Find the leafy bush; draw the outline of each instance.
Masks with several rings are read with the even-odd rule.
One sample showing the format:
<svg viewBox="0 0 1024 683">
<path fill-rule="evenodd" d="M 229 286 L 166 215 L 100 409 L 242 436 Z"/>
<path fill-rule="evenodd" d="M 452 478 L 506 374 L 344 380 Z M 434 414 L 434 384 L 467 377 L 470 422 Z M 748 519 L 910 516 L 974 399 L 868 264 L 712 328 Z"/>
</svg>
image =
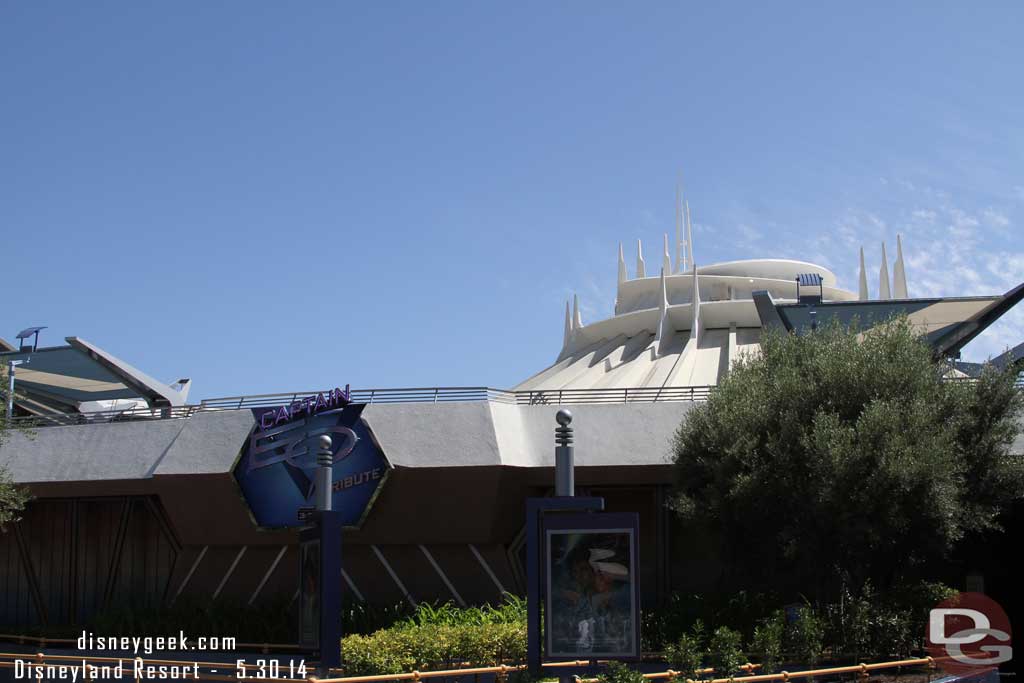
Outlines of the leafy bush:
<svg viewBox="0 0 1024 683">
<path fill-rule="evenodd" d="M 784 648 L 793 655 L 801 665 L 812 667 L 818 663 L 823 651 L 823 645 L 824 627 L 821 619 L 810 606 L 801 606 L 797 611 L 795 617 L 791 623 L 787 624 L 784 640 Z"/>
<path fill-rule="evenodd" d="M 599 683 L 646 683 L 646 680 L 640 672 L 633 669 L 627 665 L 619 662 L 609 661 L 605 671 L 597 677 Z"/>
<path fill-rule="evenodd" d="M 690 632 L 681 634 L 675 642 L 668 645 L 665 651 L 668 662 L 672 669 L 682 674 L 684 678 L 695 679 L 699 677 L 699 672 L 704 666 L 705 647 L 704 642 L 704 627 L 702 622 L 698 620 L 692 627 Z"/>
<path fill-rule="evenodd" d="M 355 633 L 366 634 L 374 632 L 383 628 L 387 628 L 409 617 L 415 612 L 408 602 L 401 602 L 389 605 L 380 605 L 354 601 L 344 605 L 342 612 L 342 634 L 349 634 Z"/>
<path fill-rule="evenodd" d="M 856 661 L 885 658 L 893 656 L 904 657 L 924 647 L 923 638 L 929 610 L 941 601 L 955 595 L 956 591 L 940 583 L 923 582 L 894 591 L 890 595 L 881 596 L 868 581 L 855 595 L 845 586 L 841 593 L 839 602 L 827 605 L 824 609 L 826 629 L 824 638 L 835 655 L 849 655 Z"/>
<path fill-rule="evenodd" d="M 451 668 L 466 664 L 473 666 L 490 666 L 509 661 L 522 661 L 526 654 L 526 600 L 506 592 L 501 605 L 461 608 L 449 603 L 439 604 L 420 603 L 412 613 L 396 620 L 392 626 L 367 635 L 348 635 L 341 640 L 342 661 L 347 675 L 372 675 L 398 673 L 421 669 Z"/>
<path fill-rule="evenodd" d="M 491 624 L 505 624 L 526 622 L 526 599 L 509 593 L 505 593 L 501 604 L 497 606 L 488 605 L 462 608 L 448 602 L 438 605 L 420 603 L 412 614 L 399 623 L 415 626 L 437 625 L 460 626 Z"/>
<path fill-rule="evenodd" d="M 715 677 L 731 677 L 739 671 L 739 667 L 746 663 L 742 645 L 742 633 L 725 626 L 719 626 L 713 633 L 709 645 L 710 664 L 714 669 Z"/>
<path fill-rule="evenodd" d="M 676 509 L 687 522 L 718 541 L 729 579 L 737 587 L 807 594 L 814 602 L 827 602 L 837 591 L 840 572 L 846 572 L 854 586 L 871 579 L 884 592 L 921 576 L 934 562 L 943 560 L 968 535 L 999 528 L 999 514 L 1024 492 L 1024 463 L 1008 454 L 1019 429 L 1016 418 L 1024 406 L 1024 394 L 1014 389 L 1016 374 L 987 369 L 976 382 L 945 382 L 931 350 L 904 317 L 858 333 L 858 329 L 830 323 L 804 335 L 764 332 L 760 355 L 744 357 L 734 364 L 707 402 L 688 412 L 675 435 Z"/>
<path fill-rule="evenodd" d="M 760 673 L 766 674 L 776 672 L 781 664 L 784 638 L 786 625 L 784 612 L 780 610 L 762 621 L 754 629 L 750 649 L 761 665 Z"/>
<path fill-rule="evenodd" d="M 341 644 L 342 661 L 346 675 L 368 675 L 389 674 L 420 670 L 456 667 L 465 663 L 474 666 L 494 666 L 506 661 L 522 661 L 526 654 L 526 626 L 524 621 L 516 623 L 491 623 L 455 625 L 441 624 L 418 625 L 406 623 L 368 635 L 351 635 L 343 638 Z"/>
</svg>

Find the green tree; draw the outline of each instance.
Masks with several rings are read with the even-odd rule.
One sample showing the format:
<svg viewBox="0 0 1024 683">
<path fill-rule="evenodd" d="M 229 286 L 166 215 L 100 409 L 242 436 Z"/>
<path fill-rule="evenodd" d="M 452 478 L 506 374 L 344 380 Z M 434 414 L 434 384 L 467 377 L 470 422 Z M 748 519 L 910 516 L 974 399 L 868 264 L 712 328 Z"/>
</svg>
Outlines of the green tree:
<svg viewBox="0 0 1024 683">
<path fill-rule="evenodd" d="M 1021 393 L 1013 388 L 1014 374 L 987 369 L 977 382 L 944 382 L 941 367 L 904 318 L 862 332 L 833 323 L 805 336 L 766 332 L 759 355 L 741 358 L 706 403 L 690 411 L 674 437 L 674 457 L 677 488 L 674 506 L 688 522 L 704 526 L 722 543 L 719 552 L 726 579 L 748 588 L 759 586 L 821 598 L 835 593 L 842 582 L 860 586 L 869 580 L 882 591 L 914 579 L 924 564 L 946 556 L 966 534 L 998 528 L 999 513 L 1024 491 L 1021 465 L 1009 455 L 1022 405 Z"/>
<path fill-rule="evenodd" d="M 0 401 L 0 531 L 4 530 L 8 523 L 17 521 L 29 497 L 25 489 L 15 484 L 3 458 L 3 447 L 15 427 L 11 426 L 7 413 L 6 392 L 0 392 L 0 396 L 4 400 Z M 0 370 L 0 387 L 7 388 L 7 368 L 3 366 Z"/>
</svg>

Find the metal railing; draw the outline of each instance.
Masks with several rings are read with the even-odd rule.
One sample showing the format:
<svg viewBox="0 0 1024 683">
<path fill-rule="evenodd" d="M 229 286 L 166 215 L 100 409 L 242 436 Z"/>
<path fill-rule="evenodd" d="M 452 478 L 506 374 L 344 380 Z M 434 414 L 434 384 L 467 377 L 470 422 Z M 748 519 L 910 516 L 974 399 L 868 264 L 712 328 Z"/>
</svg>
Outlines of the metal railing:
<svg viewBox="0 0 1024 683">
<path fill-rule="evenodd" d="M 134 680 L 139 681 L 143 679 L 132 664 L 139 662 L 141 666 L 172 666 L 195 665 L 194 673 L 188 676 L 194 680 L 208 680 L 231 681 L 239 680 L 237 669 L 245 669 L 245 678 L 251 678 L 264 665 L 236 662 L 209 662 L 121 657 L 103 657 L 72 655 L 51 655 L 38 652 L 34 654 L 0 653 L 0 668 L 14 668 L 17 660 L 36 666 L 59 663 L 70 669 L 96 670 L 99 665 L 126 664 L 125 669 Z M 749 663 L 739 667 L 747 676 L 731 676 L 727 678 L 699 679 L 699 683 L 758 683 L 776 681 L 787 683 L 793 679 L 845 674 L 856 674 L 863 680 L 867 680 L 872 672 L 885 670 L 928 666 L 929 674 L 937 668 L 936 660 L 930 657 L 789 672 L 785 671 L 775 674 L 753 674 L 760 665 Z M 473 667 L 456 669 L 413 671 L 404 673 L 320 678 L 314 677 L 289 679 L 257 676 L 262 680 L 280 683 L 297 680 L 306 680 L 312 683 L 381 683 L 385 681 L 419 681 L 432 678 L 452 678 L 493 674 L 497 683 L 507 683 L 510 674 L 526 669 L 524 664 Z M 661 672 L 642 674 L 645 679 L 675 681 L 682 683 L 698 683 L 676 671 L 669 669 Z M 588 667 L 601 662 L 581 661 L 551 662 L 542 665 L 547 669 L 567 667 Z M 597 678 L 583 678 L 575 676 L 577 683 L 596 683 Z M 695 673 L 702 674 L 714 673 L 714 669 L 703 669 Z M 219 671 L 236 671 L 235 675 L 223 675 Z"/>
<path fill-rule="evenodd" d="M 368 404 L 379 403 L 406 403 L 472 401 L 490 401 L 508 403 L 516 403 L 516 392 L 485 387 L 430 387 L 423 388 L 353 389 L 351 393 L 351 402 Z M 202 410 L 216 410 L 267 407 L 286 405 L 327 391 L 312 391 L 251 395 L 204 399 L 198 407 Z"/>
<path fill-rule="evenodd" d="M 665 387 L 566 389 L 517 391 L 496 389 L 488 387 L 439 387 L 419 388 L 351 389 L 351 402 L 370 404 L 478 402 L 489 402 L 513 405 L 571 405 L 706 401 L 713 390 L 714 386 L 693 386 L 689 387 Z M 287 405 L 327 391 L 307 391 L 237 396 L 206 399 L 199 404 L 159 408 L 142 408 L 84 413 L 51 413 L 13 418 L 10 422 L 13 426 L 26 427 L 68 426 L 89 424 L 189 418 L 200 412 L 236 410 Z"/>
<path fill-rule="evenodd" d="M 579 405 L 706 401 L 715 389 L 714 385 L 697 386 L 565 389 L 505 390 L 483 386 L 356 389 L 351 390 L 351 401 L 364 404 L 489 402 L 519 405 Z M 159 408 L 141 408 L 85 413 L 49 413 L 42 415 L 13 418 L 10 423 L 15 426 L 35 427 L 80 425 L 98 423 L 188 418 L 200 412 L 283 406 L 329 390 L 290 392 L 235 396 L 206 399 L 196 405 Z M 948 378 L 952 382 L 975 382 L 975 378 Z M 1017 382 L 1017 388 L 1024 389 L 1024 374 Z"/>
<path fill-rule="evenodd" d="M 636 402 L 706 401 L 715 387 L 707 384 L 706 386 L 617 388 L 571 389 L 536 390 L 514 392 L 517 404 L 538 405 L 581 404 L 594 404 L 609 403 L 616 404 Z"/>
<path fill-rule="evenodd" d="M 13 417 L 8 423 L 16 427 L 31 427 L 68 426 L 104 423 L 188 418 L 202 410 L 202 405 L 186 405 L 186 406 L 151 408 L 134 408 L 126 410 L 99 411 L 86 413 L 64 413 L 56 412 L 27 416 Z"/>
</svg>

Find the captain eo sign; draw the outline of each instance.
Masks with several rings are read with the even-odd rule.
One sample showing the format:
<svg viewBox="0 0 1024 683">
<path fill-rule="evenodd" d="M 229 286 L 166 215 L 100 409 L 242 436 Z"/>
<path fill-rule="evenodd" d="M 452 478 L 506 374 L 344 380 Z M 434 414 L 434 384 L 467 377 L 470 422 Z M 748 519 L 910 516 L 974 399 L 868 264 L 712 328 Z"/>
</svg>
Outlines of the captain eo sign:
<svg viewBox="0 0 1024 683">
<path fill-rule="evenodd" d="M 332 509 L 342 513 L 342 525 L 356 528 L 365 516 L 391 466 L 368 425 L 361 417 L 364 405 L 350 403 L 351 394 L 347 387 L 316 394 L 282 406 L 252 409 L 256 423 L 233 473 L 258 525 L 265 528 L 302 527 L 301 511 L 312 506 L 315 500 L 316 445 L 318 437 L 325 434 L 331 437 L 333 458 Z"/>
</svg>

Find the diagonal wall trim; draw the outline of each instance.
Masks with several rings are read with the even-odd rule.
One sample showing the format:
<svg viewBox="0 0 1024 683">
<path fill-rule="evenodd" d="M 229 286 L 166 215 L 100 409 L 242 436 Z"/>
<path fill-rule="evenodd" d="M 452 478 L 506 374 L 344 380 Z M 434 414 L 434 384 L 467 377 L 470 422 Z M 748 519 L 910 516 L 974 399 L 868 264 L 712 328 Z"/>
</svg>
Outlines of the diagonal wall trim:
<svg viewBox="0 0 1024 683">
<path fill-rule="evenodd" d="M 434 558 L 425 546 L 420 543 L 419 547 L 453 596 L 461 607 L 466 607 L 466 603 L 456 589 Z"/>
<path fill-rule="evenodd" d="M 376 545 L 371 544 L 370 548 L 381 562 L 387 572 L 391 577 L 401 592 L 413 607 L 417 607 L 418 603 L 411 595 L 392 568 L 382 553 Z"/>
<path fill-rule="evenodd" d="M 235 558 L 217 587 L 212 597 L 212 600 L 216 600 L 238 564 L 247 549 L 247 546 L 242 546 Z"/>
<path fill-rule="evenodd" d="M 208 550 L 209 546 L 205 545 L 196 558 L 191 567 L 179 586 L 178 589 L 169 604 L 172 604 L 181 594 L 187 585 Z"/>
<path fill-rule="evenodd" d="M 503 585 L 489 566 L 483 557 L 473 544 L 468 544 L 468 546 L 485 571 L 498 589 L 501 594 L 503 595 L 507 592 Z"/>
<path fill-rule="evenodd" d="M 47 625 L 49 621 L 45 603 L 40 590 L 38 580 L 26 542 L 22 533 L 21 525 L 13 524 L 13 531 L 22 564 L 23 571 L 29 584 L 31 594 L 36 613 L 43 625 Z"/>
<path fill-rule="evenodd" d="M 124 498 L 122 504 L 121 517 L 111 557 L 109 571 L 107 576 L 103 599 L 103 605 L 109 608 L 120 571 L 123 551 L 128 530 L 129 522 L 134 502 L 129 498 Z"/>
<path fill-rule="evenodd" d="M 344 580 L 350 589 L 355 595 L 360 602 L 365 602 L 365 599 L 352 580 L 342 567 L 341 575 Z"/>
<path fill-rule="evenodd" d="M 288 545 L 283 545 L 253 593 L 247 604 L 251 606 L 274 571 L 287 550 Z"/>
</svg>

